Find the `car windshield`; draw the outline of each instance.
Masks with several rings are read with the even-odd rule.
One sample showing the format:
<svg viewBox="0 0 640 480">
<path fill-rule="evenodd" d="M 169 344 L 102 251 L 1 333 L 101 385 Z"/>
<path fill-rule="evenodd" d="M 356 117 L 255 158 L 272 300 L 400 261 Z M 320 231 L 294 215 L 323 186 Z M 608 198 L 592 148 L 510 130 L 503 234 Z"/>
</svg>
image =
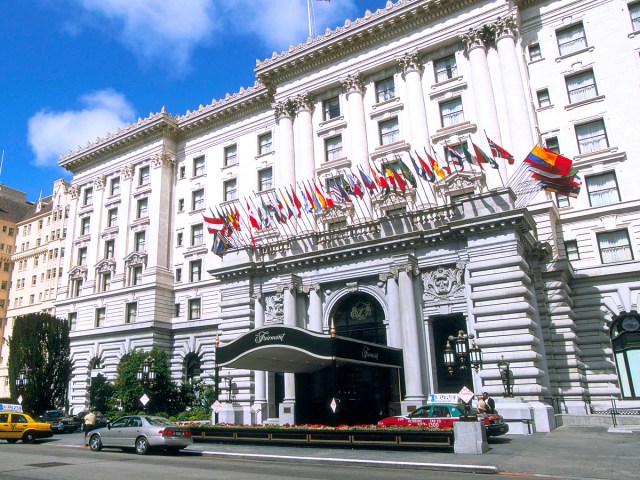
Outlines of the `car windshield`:
<svg viewBox="0 0 640 480">
<path fill-rule="evenodd" d="M 150 425 L 157 426 L 174 426 L 176 425 L 172 422 L 164 418 L 160 417 L 145 417 L 147 421 Z"/>
<path fill-rule="evenodd" d="M 63 416 L 61 412 L 57 411 L 48 411 L 47 413 L 46 411 L 46 416 L 50 418 L 58 418 Z"/>
</svg>

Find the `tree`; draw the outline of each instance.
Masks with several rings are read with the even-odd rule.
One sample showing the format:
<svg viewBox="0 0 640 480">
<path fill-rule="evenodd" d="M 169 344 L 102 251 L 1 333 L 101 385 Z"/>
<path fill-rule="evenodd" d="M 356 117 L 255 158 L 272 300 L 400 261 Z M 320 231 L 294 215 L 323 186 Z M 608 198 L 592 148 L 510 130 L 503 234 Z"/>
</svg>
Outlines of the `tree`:
<svg viewBox="0 0 640 480">
<path fill-rule="evenodd" d="M 147 352 L 140 350 L 134 350 L 122 358 L 117 368 L 117 377 L 114 384 L 115 390 L 115 396 L 119 399 L 122 409 L 126 412 L 136 412 L 144 408 L 139 401 L 144 393 L 151 399 L 145 408 L 148 413 L 165 412 L 171 414 L 179 412 L 184 408 L 177 385 L 171 379 L 171 375 L 168 363 L 168 356 L 166 352 L 155 347 Z M 145 383 L 138 381 L 136 377 L 146 358 L 152 359 L 155 376 L 154 381 Z"/>
<path fill-rule="evenodd" d="M 9 348 L 8 371 L 11 398 L 23 397 L 23 410 L 37 414 L 52 407 L 61 408 L 65 407 L 71 370 L 70 357 L 69 327 L 68 322 L 46 313 L 33 313 L 16 317 L 12 334 L 7 343 Z M 18 391 L 16 380 L 21 372 L 25 372 L 29 382 Z"/>
<path fill-rule="evenodd" d="M 106 377 L 99 373 L 95 378 L 93 378 L 88 390 L 89 396 L 89 405 L 93 408 L 104 413 L 108 412 L 114 409 L 114 403 L 113 399 L 115 391 L 113 384 L 108 381 Z"/>
</svg>

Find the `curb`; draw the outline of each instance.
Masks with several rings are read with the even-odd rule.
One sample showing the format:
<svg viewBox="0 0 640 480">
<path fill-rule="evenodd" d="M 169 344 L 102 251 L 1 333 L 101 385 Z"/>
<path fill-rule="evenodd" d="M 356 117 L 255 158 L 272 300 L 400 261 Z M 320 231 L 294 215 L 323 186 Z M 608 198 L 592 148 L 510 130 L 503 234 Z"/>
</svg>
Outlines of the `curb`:
<svg viewBox="0 0 640 480">
<path fill-rule="evenodd" d="M 205 456 L 224 458 L 229 458 L 278 461 L 288 462 L 293 460 L 300 463 L 311 464 L 316 464 L 329 463 L 342 465 L 365 466 L 421 470 L 442 471 L 465 473 L 490 474 L 499 474 L 498 466 L 483 465 L 441 464 L 433 463 L 411 462 L 350 459 L 339 459 L 278 455 L 254 454 L 217 452 L 211 451 L 201 451 L 200 453 Z"/>
</svg>

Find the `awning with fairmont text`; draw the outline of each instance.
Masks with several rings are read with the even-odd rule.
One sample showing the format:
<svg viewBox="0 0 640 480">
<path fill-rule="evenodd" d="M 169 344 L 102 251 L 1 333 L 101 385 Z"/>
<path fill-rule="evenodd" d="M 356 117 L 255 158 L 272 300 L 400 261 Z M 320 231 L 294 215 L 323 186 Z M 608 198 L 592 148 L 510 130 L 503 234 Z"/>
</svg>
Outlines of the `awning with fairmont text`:
<svg viewBox="0 0 640 480">
<path fill-rule="evenodd" d="M 403 364 L 402 350 L 383 345 L 366 342 L 344 337 L 327 335 L 299 328 L 279 325 L 259 328 L 245 333 L 228 344 L 217 348 L 217 367 L 231 367 L 252 370 L 294 373 L 311 373 L 331 366 L 334 355 L 337 366 L 355 364 L 393 368 L 402 368 Z"/>
</svg>

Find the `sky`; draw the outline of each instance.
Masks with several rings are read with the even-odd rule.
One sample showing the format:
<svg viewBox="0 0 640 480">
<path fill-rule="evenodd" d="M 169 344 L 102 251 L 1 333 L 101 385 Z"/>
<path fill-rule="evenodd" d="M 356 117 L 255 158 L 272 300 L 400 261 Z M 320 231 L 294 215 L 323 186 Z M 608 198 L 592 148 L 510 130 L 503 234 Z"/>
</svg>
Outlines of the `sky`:
<svg viewBox="0 0 640 480">
<path fill-rule="evenodd" d="M 55 179 L 71 179 L 71 175 L 58 165 L 59 156 L 161 109 L 164 105 L 170 114 L 180 115 L 253 84 L 256 59 L 263 60 L 294 45 L 305 42 L 309 34 L 307 0 L 0 0 L 0 149 L 3 153 L 0 183 L 27 193 L 27 200 L 34 202 L 41 196 L 51 195 Z M 315 35 L 365 15 L 365 11 L 383 8 L 388 0 L 310 0 Z"/>
</svg>

